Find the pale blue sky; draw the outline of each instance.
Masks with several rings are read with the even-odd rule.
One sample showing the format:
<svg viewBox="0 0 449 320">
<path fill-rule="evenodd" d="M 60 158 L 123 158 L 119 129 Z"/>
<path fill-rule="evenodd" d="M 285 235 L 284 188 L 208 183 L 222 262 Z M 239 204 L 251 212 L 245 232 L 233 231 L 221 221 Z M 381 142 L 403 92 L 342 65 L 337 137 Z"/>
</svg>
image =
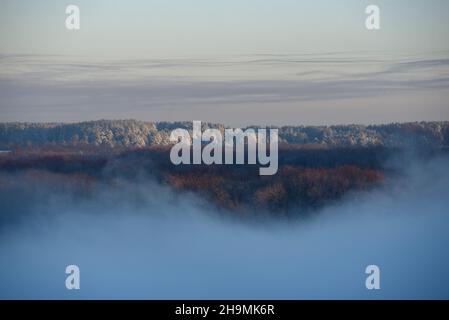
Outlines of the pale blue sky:
<svg viewBox="0 0 449 320">
<path fill-rule="evenodd" d="M 321 0 L 308 1 L 290 0 L 225 0 L 169 0 L 78 0 L 68 1 L 46 0 L 35 1 L 15 0 L 1 0 L 0 21 L 1 53 L 56 54 L 69 54 L 105 57 L 133 58 L 176 57 L 183 56 L 270 53 L 280 54 L 287 53 L 350 51 L 366 50 L 420 52 L 449 49 L 449 0 L 343 0 L 339 1 Z M 381 9 L 381 31 L 369 32 L 364 28 L 365 8 L 368 4 L 377 4 Z M 81 11 L 81 30 L 76 32 L 67 31 L 64 26 L 65 8 L 67 4 L 78 4 Z"/>
<path fill-rule="evenodd" d="M 0 121 L 76 121 L 100 119 L 135 118 L 141 120 L 200 120 L 240 125 L 257 124 L 306 124 L 375 123 L 429 120 L 449 120 L 449 0 L 310 0 L 189 0 L 81 0 L 55 1 L 0 0 Z M 81 12 L 81 31 L 68 31 L 65 27 L 65 7 L 69 4 L 78 4 Z M 365 9 L 368 4 L 377 4 L 381 10 L 381 31 L 365 30 Z"/>
</svg>

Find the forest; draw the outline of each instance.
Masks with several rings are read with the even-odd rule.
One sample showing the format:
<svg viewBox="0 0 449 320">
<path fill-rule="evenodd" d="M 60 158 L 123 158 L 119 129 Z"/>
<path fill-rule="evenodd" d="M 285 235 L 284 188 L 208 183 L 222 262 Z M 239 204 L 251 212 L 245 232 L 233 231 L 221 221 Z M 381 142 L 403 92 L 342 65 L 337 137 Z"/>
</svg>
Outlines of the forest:
<svg viewBox="0 0 449 320">
<path fill-rule="evenodd" d="M 355 195 L 381 187 L 401 175 L 400 167 L 391 163 L 408 163 L 410 159 L 431 157 L 448 152 L 449 140 L 449 122 L 423 122 L 366 126 L 358 125 L 307 127 L 279 127 L 279 168 L 274 176 L 259 176 L 259 165 L 174 165 L 170 160 L 170 148 L 169 133 L 176 128 L 191 130 L 191 122 L 144 122 L 132 120 L 102 120 L 69 124 L 46 123 L 0 123 L 0 195 L 7 208 L 9 195 L 23 194 L 23 199 L 14 201 L 27 201 L 26 197 L 40 197 L 44 201 L 55 194 L 74 194 L 78 197 L 93 198 L 106 187 L 125 188 L 141 183 L 148 184 L 155 183 L 179 194 L 189 194 L 220 209 L 239 214 L 266 212 L 289 216 L 293 212 L 313 212 L 350 194 Z M 202 123 L 203 128 L 217 128 L 223 132 L 225 126 L 217 124 Z M 38 190 L 52 191 L 42 194 Z"/>
<path fill-rule="evenodd" d="M 177 193 L 190 193 L 220 208 L 237 213 L 263 212 L 268 211 L 287 216 L 294 209 L 301 208 L 303 212 L 311 212 L 343 197 L 349 193 L 364 192 L 380 186 L 397 173 L 388 166 L 388 159 L 407 155 L 399 149 L 375 147 L 318 148 L 281 145 L 279 152 L 279 170 L 274 176 L 259 176 L 258 165 L 200 165 L 178 166 L 169 162 L 169 146 L 157 146 L 142 148 L 115 148 L 88 146 L 80 147 L 57 146 L 16 148 L 13 152 L 0 155 L 0 193 L 4 197 L 11 193 L 17 194 L 36 195 L 35 190 L 50 188 L 52 194 L 69 193 L 86 198 L 93 197 L 106 186 L 114 188 L 119 188 L 137 183 L 156 183 L 167 187 Z M 428 150 L 420 155 L 429 154 L 442 151 Z"/>
</svg>

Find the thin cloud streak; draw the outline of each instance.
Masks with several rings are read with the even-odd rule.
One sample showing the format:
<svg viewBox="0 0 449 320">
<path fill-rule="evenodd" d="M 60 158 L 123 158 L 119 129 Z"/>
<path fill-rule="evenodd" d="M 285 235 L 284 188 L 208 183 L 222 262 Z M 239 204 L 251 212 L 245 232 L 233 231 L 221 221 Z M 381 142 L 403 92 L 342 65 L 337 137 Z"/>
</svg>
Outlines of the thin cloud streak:
<svg viewBox="0 0 449 320">
<path fill-rule="evenodd" d="M 257 104 L 272 104 L 274 110 L 285 105 L 299 104 L 297 108 L 289 108 L 292 115 L 311 102 L 347 100 L 355 99 L 359 100 L 378 98 L 381 103 L 389 104 L 389 95 L 400 95 L 414 103 L 408 96 L 420 92 L 442 97 L 449 92 L 449 59 L 431 57 L 418 59 L 414 56 L 408 60 L 393 58 L 378 59 L 369 55 L 358 54 L 352 57 L 340 54 L 310 56 L 231 57 L 220 59 L 156 59 L 100 62 L 78 57 L 2 56 L 0 60 L 2 67 L 0 73 L 0 107 L 3 115 L 0 121 L 30 121 L 22 115 L 30 112 L 42 114 L 37 121 L 45 121 L 45 115 L 63 121 L 81 119 L 83 114 L 90 118 L 118 118 L 126 108 L 127 118 L 148 113 L 148 120 L 165 120 L 163 108 L 167 108 L 165 115 L 173 116 L 173 112 L 179 112 L 179 119 L 183 119 L 188 109 L 201 108 L 203 114 L 210 117 L 218 108 L 233 107 L 250 108 L 257 114 Z M 151 118 L 157 108 L 158 119 Z M 439 114 L 437 118 L 447 116 Z M 86 109 L 93 112 L 86 114 Z"/>
</svg>

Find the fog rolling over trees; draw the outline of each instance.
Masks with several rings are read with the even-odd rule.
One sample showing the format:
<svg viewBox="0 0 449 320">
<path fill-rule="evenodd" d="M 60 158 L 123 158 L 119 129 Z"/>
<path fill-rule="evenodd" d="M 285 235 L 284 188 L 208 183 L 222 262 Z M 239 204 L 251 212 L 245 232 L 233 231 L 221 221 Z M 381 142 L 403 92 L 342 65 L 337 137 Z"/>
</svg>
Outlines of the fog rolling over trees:
<svg viewBox="0 0 449 320">
<path fill-rule="evenodd" d="M 449 255 L 446 247 L 449 242 L 449 187 L 448 122 L 426 122 L 368 126 L 350 125 L 326 127 L 280 127 L 279 170 L 274 176 L 260 176 L 257 165 L 175 165 L 170 161 L 168 139 L 171 130 L 178 128 L 192 129 L 190 122 L 153 123 L 130 120 L 110 121 L 105 120 L 72 124 L 0 123 L 0 145 L 4 153 L 0 154 L 0 257 L 0 298 L 99 298 L 192 299 L 272 299 L 331 298 L 384 299 L 449 298 Z M 381 271 L 381 290 L 367 291 L 365 270 L 368 265 L 378 265 Z M 80 267 L 80 290 L 67 290 L 64 283 L 68 264 Z M 223 125 L 203 123 L 204 127 L 224 129 Z"/>
<path fill-rule="evenodd" d="M 0 232 L 0 298 L 100 298 L 245 299 L 348 298 L 374 299 L 383 298 L 449 298 L 449 255 L 446 247 L 449 242 L 449 199 L 446 194 L 449 187 L 449 158 L 442 156 L 421 163 L 409 158 L 404 162 L 390 161 L 390 166 L 400 171 L 398 177 L 369 192 L 348 193 L 343 198 L 322 207 L 313 216 L 282 219 L 270 214 L 256 219 L 242 219 L 235 215 L 217 214 L 217 208 L 196 194 L 175 192 L 169 187 L 149 178 L 116 181 L 115 185 L 101 183 L 94 196 L 80 198 L 78 193 L 83 191 L 57 182 L 35 188 L 19 173 L 8 173 L 16 177 L 9 193 L 2 189 L 0 198 L 3 217 Z M 381 268 L 381 290 L 369 291 L 365 288 L 365 267 L 372 263 Z M 81 289 L 69 291 L 64 287 L 66 265 L 77 264 L 81 272 Z M 5 207 L 10 215 L 4 216 Z"/>
</svg>

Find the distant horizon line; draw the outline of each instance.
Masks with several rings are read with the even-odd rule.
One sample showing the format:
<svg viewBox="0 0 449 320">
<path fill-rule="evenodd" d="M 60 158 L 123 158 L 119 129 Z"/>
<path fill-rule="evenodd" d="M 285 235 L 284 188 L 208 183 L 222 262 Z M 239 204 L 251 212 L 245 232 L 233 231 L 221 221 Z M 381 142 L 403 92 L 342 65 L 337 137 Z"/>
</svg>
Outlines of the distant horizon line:
<svg viewBox="0 0 449 320">
<path fill-rule="evenodd" d="M 130 121 L 144 123 L 193 123 L 193 121 L 200 121 L 205 124 L 230 126 L 230 124 L 219 122 L 195 119 L 193 120 L 140 120 L 132 118 L 110 119 L 101 118 L 103 119 L 74 121 L 0 121 L 0 124 L 36 124 L 59 125 L 66 125 L 101 122 L 119 122 Z M 401 124 L 401 125 L 408 124 L 414 124 L 445 123 L 443 124 L 449 123 L 449 120 L 416 120 L 418 121 L 390 122 L 374 122 L 369 124 L 359 123 L 350 123 L 328 124 L 320 124 L 316 125 L 310 124 L 284 124 L 280 125 L 268 124 L 253 124 L 241 126 L 243 128 L 247 128 L 256 126 L 261 127 L 261 126 L 270 127 L 327 127 L 350 126 L 377 126 Z"/>
<path fill-rule="evenodd" d="M 406 50 L 404 49 L 398 50 L 316 50 L 307 51 L 307 50 L 300 51 L 280 52 L 269 51 L 263 52 L 252 52 L 216 53 L 201 53 L 178 55 L 180 54 L 146 54 L 132 55 L 128 54 L 116 55 L 106 55 L 100 56 L 96 54 L 80 54 L 60 52 L 59 53 L 41 52 L 32 53 L 18 52 L 0 52 L 0 57 L 30 57 L 34 56 L 39 57 L 55 57 L 90 58 L 110 60 L 124 60 L 167 59 L 209 57 L 213 57 L 217 58 L 222 57 L 260 56 L 282 56 L 305 55 L 331 55 L 354 54 L 385 54 L 410 55 L 449 54 L 449 49 L 439 48 L 441 49 L 425 50 Z"/>
</svg>

